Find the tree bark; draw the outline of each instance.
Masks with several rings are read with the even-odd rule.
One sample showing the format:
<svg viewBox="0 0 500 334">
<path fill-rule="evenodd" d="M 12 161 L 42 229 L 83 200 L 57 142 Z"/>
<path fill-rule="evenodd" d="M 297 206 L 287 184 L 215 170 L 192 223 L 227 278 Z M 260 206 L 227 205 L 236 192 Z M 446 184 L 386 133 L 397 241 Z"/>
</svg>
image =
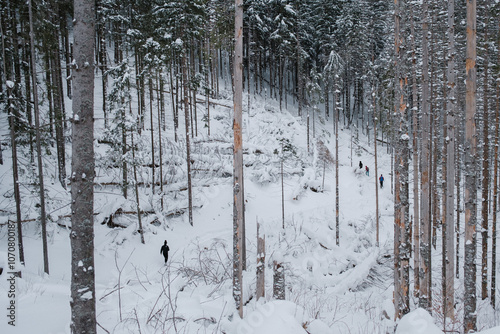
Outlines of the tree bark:
<svg viewBox="0 0 500 334">
<path fill-rule="evenodd" d="M 261 231 L 260 226 L 258 219 L 257 220 L 257 255 L 256 278 L 256 296 L 257 300 L 262 297 L 265 297 L 265 238 L 265 233 Z"/>
<path fill-rule="evenodd" d="M 423 54 L 422 81 L 422 145 L 421 168 L 421 213 L 420 217 L 421 221 L 420 226 L 420 265 L 419 269 L 420 283 L 419 306 L 425 309 L 429 312 L 432 312 L 431 290 L 430 282 L 431 270 L 431 231 L 430 208 L 430 170 L 429 165 L 431 152 L 430 151 L 430 130 L 429 97 L 428 41 L 428 0 L 423 0 L 422 14 L 423 18 L 422 27 L 423 31 L 422 50 Z"/>
<path fill-rule="evenodd" d="M 32 2 L 29 0 L 30 31 L 31 57 L 31 62 L 32 80 L 35 85 L 35 89 L 33 91 L 34 105 L 35 117 L 36 139 L 37 158 L 38 166 L 38 173 L 40 196 L 40 209 L 42 233 L 42 239 L 44 263 L 44 272 L 49 274 L 48 251 L 46 232 L 46 223 L 45 200 L 44 182 L 43 173 L 41 142 L 39 114 L 38 101 L 38 93 L 36 87 L 36 60 L 35 55 L 34 32 L 33 25 Z"/>
<path fill-rule="evenodd" d="M 186 156 L 187 172 L 188 194 L 188 217 L 190 225 L 193 226 L 193 214 L 192 209 L 193 205 L 192 200 L 191 162 L 190 137 L 189 130 L 190 126 L 189 119 L 189 93 L 187 73 L 187 61 L 186 63 L 187 55 L 185 50 L 182 57 L 182 65 L 181 63 L 182 70 L 184 93 L 184 112 L 186 147 Z"/>
<path fill-rule="evenodd" d="M 488 88 L 488 72 L 489 68 L 488 53 L 488 29 L 484 29 L 484 39 L 485 43 L 484 47 L 485 53 L 483 57 L 484 59 L 483 70 L 483 78 L 484 80 L 483 87 L 483 141 L 482 145 L 483 149 L 482 172 L 482 191 L 481 214 L 481 243 L 482 247 L 481 256 L 482 261 L 481 266 L 481 297 L 484 301 L 488 296 L 488 217 L 489 202 L 488 200 L 490 179 L 489 150 L 489 121 L 488 98 L 489 91 Z M 488 1 L 486 0 L 484 5 L 486 14 L 485 27 L 488 27 L 489 19 L 489 10 Z"/>
<path fill-rule="evenodd" d="M 243 163 L 242 140 L 242 95 L 243 47 L 243 0 L 235 0 L 235 29 L 234 68 L 234 112 L 233 125 L 234 139 L 233 154 L 234 158 L 233 165 L 233 260 L 233 295 L 240 317 L 243 318 L 243 305 L 242 296 L 243 292 L 242 281 L 243 259 L 244 254 L 243 251 L 244 208 L 243 197 Z"/>
<path fill-rule="evenodd" d="M 415 32 L 413 14 L 414 5 L 411 5 L 411 32 L 412 54 L 412 102 L 413 124 L 413 201 L 414 227 L 414 241 L 413 243 L 414 251 L 413 255 L 414 259 L 414 296 L 419 297 L 419 273 L 420 249 L 419 245 L 420 239 L 419 190 L 419 171 L 418 126 L 418 114 L 417 77 L 417 73 L 416 69 L 417 63 L 415 39 Z"/>
<path fill-rule="evenodd" d="M 492 227 L 492 257 L 491 274 L 490 303 L 495 310 L 496 307 L 496 258 L 497 252 L 496 248 L 497 228 L 498 187 L 498 150 L 500 131 L 500 80 L 496 80 L 496 98 L 495 121 L 494 168 L 494 187 Z M 500 65 L 500 47 L 497 48 L 498 55 L 497 60 Z M 498 24 L 500 29 L 500 18 Z M 499 46 L 500 46 L 500 39 L 498 39 Z"/>
<path fill-rule="evenodd" d="M 443 303 L 445 322 L 447 317 L 453 321 L 455 317 L 454 312 L 454 267 L 455 263 L 454 226 L 454 208 L 455 200 L 454 196 L 455 176 L 455 133 L 456 93 L 455 45 L 454 18 L 455 7 L 454 4 L 455 0 L 448 0 L 448 28 L 447 33 L 448 37 L 447 74 L 447 109 L 446 126 L 447 136 L 445 136 L 446 154 L 446 200 L 445 204 L 446 208 L 446 214 L 443 232 L 446 231 L 445 244 L 446 244 L 445 261 L 445 299 Z M 444 327 L 446 328 L 446 321 Z"/>
<path fill-rule="evenodd" d="M 95 283 L 93 209 L 93 202 L 94 198 L 93 183 L 95 175 L 94 166 L 94 149 L 93 145 L 94 137 L 94 69 L 93 64 L 95 44 L 95 15 L 94 0 L 75 0 L 74 5 L 74 58 L 75 66 L 73 70 L 73 130 L 71 191 L 72 201 L 71 207 L 72 213 L 71 247 L 72 251 L 71 308 L 72 319 L 71 324 L 71 333 L 96 334 L 96 328 Z"/>
<path fill-rule="evenodd" d="M 466 58 L 466 117 L 465 140 L 465 234 L 464 279 L 464 332 L 469 333 L 477 330 L 476 319 L 477 321 L 476 306 L 476 241 L 477 207 L 476 200 L 477 196 L 476 177 L 476 161 L 477 157 L 476 150 L 477 146 L 476 141 L 476 124 L 475 126 L 477 81 L 476 70 L 476 0 L 467 0 L 467 9 Z"/>
</svg>

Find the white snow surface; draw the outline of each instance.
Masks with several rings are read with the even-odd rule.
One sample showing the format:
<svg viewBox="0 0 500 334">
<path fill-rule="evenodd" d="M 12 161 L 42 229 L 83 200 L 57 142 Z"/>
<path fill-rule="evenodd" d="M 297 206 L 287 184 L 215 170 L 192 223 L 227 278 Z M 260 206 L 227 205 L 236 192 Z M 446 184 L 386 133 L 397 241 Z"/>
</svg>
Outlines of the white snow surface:
<svg viewBox="0 0 500 334">
<path fill-rule="evenodd" d="M 316 139 L 311 139 L 310 154 L 307 150 L 305 118 L 298 117 L 289 100 L 290 110 L 280 110 L 277 102 L 252 97 L 250 113 L 244 112 L 243 139 L 244 143 L 247 267 L 243 275 L 244 318 L 239 318 L 232 295 L 232 223 L 233 203 L 232 174 L 232 120 L 231 107 L 232 103 L 229 89 L 211 110 L 211 138 L 201 125 L 192 143 L 194 165 L 201 171 L 193 173 L 194 226 L 190 226 L 184 209 L 187 202 L 183 143 L 174 143 L 172 124 L 168 123 L 163 140 L 166 179 L 164 211 L 160 207 L 158 194 L 152 195 L 151 188 L 139 188 L 141 211 L 155 210 L 156 214 L 143 216 L 145 245 L 140 243 L 136 215 L 115 215 L 114 222 L 122 227 L 109 227 L 101 222 L 117 210 L 136 211 L 134 187 L 129 188 L 129 199 L 123 198 L 118 187 L 96 186 L 94 206 L 96 301 L 98 333 L 206 333 L 257 334 L 386 333 L 395 330 L 393 298 L 393 199 L 390 176 L 391 159 L 384 146 L 379 146 L 378 173 L 386 175 L 386 186 L 379 190 L 380 230 L 380 247 L 376 247 L 375 187 L 378 183 L 374 167 L 373 142 L 361 135 L 351 157 L 351 130 L 339 130 L 340 237 L 337 246 L 335 231 L 335 166 L 327 162 L 323 185 L 323 163 L 317 159 Z M 50 275 L 44 274 L 37 193 L 28 187 L 22 187 L 22 219 L 36 219 L 23 224 L 25 268 L 17 262 L 16 270 L 22 270 L 22 278 L 16 278 L 16 327 L 9 326 L 4 315 L 0 321 L 0 333 L 70 333 L 71 248 L 70 243 L 70 190 L 66 190 L 57 182 L 55 154 L 44 158 L 49 222 L 47 228 Z M 6 252 L 8 233 L 5 222 L 15 219 L 10 151 L 3 150 L 5 164 L 0 166 L 0 224 L 0 251 Z M 397 333 L 439 333 L 436 320 L 415 306 L 412 299 L 412 312 L 398 322 Z M 258 300 L 254 298 L 256 259 L 256 222 L 258 218 L 266 237 L 265 297 Z M 96 182 L 120 181 L 120 170 L 106 168 L 104 162 L 111 148 L 96 141 Z M 273 260 L 283 261 L 285 270 L 286 301 L 273 299 Z M 335 142 L 331 120 L 316 118 L 316 138 L 321 140 L 334 157 Z M 281 140 L 288 141 L 295 150 L 284 160 L 284 185 L 285 229 L 282 228 L 282 211 L 280 159 Z M 137 159 L 150 163 L 149 131 L 144 131 L 138 145 Z M 0 277 L 0 306 L 6 315 L 8 284 L 5 271 Z M 482 314 L 480 309 L 478 317 L 482 329 L 495 324 L 493 310 Z M 167 266 L 159 252 L 164 240 L 168 241 L 170 251 Z M 23 183 L 35 178 L 32 169 L 21 164 Z M 151 177 L 151 169 L 139 169 L 140 182 Z M 360 160 L 372 170 L 370 177 L 356 167 Z M 0 135 L 7 134 L 7 121 L 3 114 L 0 120 Z M 102 136 L 102 118 L 96 117 L 96 138 Z M 198 112 L 200 125 L 203 111 L 200 104 Z M 179 130 L 185 127 L 181 116 Z M 430 331 L 421 332 L 422 325 Z M 500 333 L 491 329 L 487 334 Z M 92 298 L 90 291 L 84 297 Z M 458 290 L 463 282 L 457 281 Z"/>
</svg>

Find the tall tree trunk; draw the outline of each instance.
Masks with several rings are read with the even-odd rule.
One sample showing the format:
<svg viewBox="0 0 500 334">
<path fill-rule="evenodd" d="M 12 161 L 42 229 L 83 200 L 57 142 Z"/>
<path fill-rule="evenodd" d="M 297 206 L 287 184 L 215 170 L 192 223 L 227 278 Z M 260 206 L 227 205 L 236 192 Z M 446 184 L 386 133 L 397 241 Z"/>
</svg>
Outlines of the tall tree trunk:
<svg viewBox="0 0 500 334">
<path fill-rule="evenodd" d="M 21 200 L 19 185 L 18 169 L 17 146 L 17 128 L 16 124 L 17 124 L 18 113 L 14 109 L 13 92 L 15 83 L 12 81 L 7 81 L 7 90 L 9 110 L 9 117 L 11 141 L 12 157 L 13 180 L 14 190 L 14 196 L 16 208 L 17 228 L 18 236 L 19 260 L 22 265 L 25 263 L 22 230 Z M 45 271 L 48 273 L 48 263 Z"/>
<path fill-rule="evenodd" d="M 339 229 L 340 223 L 340 212 L 339 197 L 340 199 L 339 192 L 339 149 L 338 151 L 339 143 L 338 129 L 339 125 L 339 114 L 340 110 L 338 101 L 338 97 L 337 90 L 338 92 L 337 81 L 337 77 L 334 81 L 334 93 L 333 97 L 334 111 L 335 123 L 334 121 L 335 129 L 335 166 L 336 198 L 335 202 L 336 238 L 336 245 L 339 246 L 340 233 Z"/>
<path fill-rule="evenodd" d="M 380 244 L 379 241 L 379 197 L 378 190 L 379 186 L 378 185 L 378 164 L 377 141 L 377 123 L 376 110 L 375 89 L 375 85 L 373 82 L 373 90 L 372 94 L 373 104 L 373 118 L 374 140 L 374 161 L 375 167 L 374 174 L 375 184 L 376 206 L 376 245 L 378 248 Z"/>
<path fill-rule="evenodd" d="M 57 157 L 58 167 L 58 172 L 59 181 L 64 188 L 66 188 L 66 178 L 65 151 L 64 128 L 64 119 L 62 107 L 63 103 L 63 98 L 62 85 L 60 85 L 60 78 L 57 67 L 60 67 L 60 62 L 57 50 L 51 49 L 50 61 L 52 85 L 52 90 L 56 136 Z"/>
<path fill-rule="evenodd" d="M 464 332 L 467 333 L 477 330 L 476 319 L 477 319 L 476 308 L 476 241 L 477 207 L 476 200 L 477 196 L 476 177 L 476 162 L 477 156 L 476 151 L 477 145 L 475 120 L 476 110 L 476 82 L 477 78 L 476 73 L 476 0 L 467 0 L 467 8 L 466 59 L 466 118 L 465 141 L 465 223 L 465 237 L 464 278 Z"/>
<path fill-rule="evenodd" d="M 164 111 L 165 113 L 164 106 L 164 97 L 163 93 L 164 89 L 164 86 L 161 69 L 160 69 L 157 77 L 159 81 L 158 100 L 160 101 L 158 109 L 158 132 L 159 154 L 159 169 L 160 195 L 161 211 L 165 210 L 164 209 L 164 203 L 163 192 L 164 188 L 163 177 L 163 165 L 162 134 L 162 128 L 165 124 Z"/>
<path fill-rule="evenodd" d="M 399 128 L 395 151 L 394 162 L 395 166 L 394 207 L 394 226 L 395 230 L 394 239 L 395 254 L 394 257 L 395 265 L 394 269 L 395 289 L 395 302 L 396 318 L 400 318 L 409 312 L 409 259 L 410 255 L 408 189 L 408 160 L 409 152 L 407 116 L 407 109 L 406 88 L 407 80 L 404 63 L 405 56 L 403 51 L 406 46 L 404 27 L 406 22 L 404 16 L 405 8 L 405 4 L 404 0 L 396 0 L 395 5 L 395 59 L 396 75 L 395 114 L 399 112 Z"/>
<path fill-rule="evenodd" d="M 141 214 L 140 203 L 140 198 L 138 188 L 137 167 L 137 163 L 135 157 L 135 151 L 136 149 L 134 143 L 134 135 L 132 131 L 131 136 L 132 161 L 134 181 L 134 185 L 136 198 L 136 206 L 138 222 L 138 228 L 141 238 L 141 244 L 145 244 L 144 236 L 144 232 L 142 224 Z M 154 179 L 153 182 L 154 184 Z"/>
<path fill-rule="evenodd" d="M 189 130 L 190 126 L 189 119 L 189 93 L 187 73 L 187 55 L 185 50 L 182 56 L 182 65 L 181 63 L 183 80 L 184 96 L 184 112 L 186 147 L 187 178 L 188 188 L 188 216 L 190 225 L 193 226 L 193 214 L 192 209 L 193 205 L 192 200 L 191 161 L 190 138 Z"/>
<path fill-rule="evenodd" d="M 419 297 L 419 272 L 420 250 L 419 245 L 420 239 L 419 190 L 419 158 L 418 151 L 419 153 L 418 144 L 418 116 L 417 73 L 416 69 L 417 63 L 415 39 L 415 31 L 413 15 L 413 10 L 414 6 L 412 3 L 410 16 L 411 24 L 411 34 L 412 56 L 412 99 L 413 133 L 413 195 L 414 234 L 413 232 L 414 240 L 413 244 L 414 250 L 414 296 Z"/>
<path fill-rule="evenodd" d="M 488 296 L 488 215 L 489 203 L 488 199 L 490 179 L 489 150 L 489 121 L 488 98 L 489 89 L 488 88 L 488 72 L 489 68 L 488 53 L 488 28 L 484 29 L 485 50 L 483 69 L 484 73 L 483 94 L 483 141 L 482 145 L 483 149 L 482 172 L 482 192 L 481 213 L 482 227 L 481 232 L 482 248 L 481 257 L 482 261 L 481 268 L 481 296 L 484 301 Z M 488 0 L 486 0 L 484 5 L 485 5 L 486 18 L 485 27 L 489 26 L 489 9 Z"/>
<path fill-rule="evenodd" d="M 18 168 L 17 149 L 16 136 L 17 132 L 16 127 L 17 120 L 15 111 L 12 106 L 15 104 L 11 100 L 12 95 L 13 97 L 14 81 L 9 81 L 9 73 L 7 65 L 6 52 L 5 37 L 3 29 L 2 22 L 0 22 L 0 33 L 2 44 L 3 76 L 3 81 L 0 86 L 3 86 L 3 82 L 7 83 L 7 94 L 8 98 L 10 130 L 12 155 L 12 162 L 14 189 L 14 196 L 16 204 L 16 215 L 17 223 L 19 260 L 22 265 L 25 265 L 22 231 L 21 201 L 18 178 Z M 3 165 L 3 160 L 0 146 L 0 165 Z"/>
<path fill-rule="evenodd" d="M 31 59 L 32 80 L 34 84 L 33 96 L 35 116 L 36 140 L 37 157 L 38 167 L 38 175 L 40 195 L 40 209 L 42 233 L 42 241 L 44 264 L 44 272 L 49 274 L 48 251 L 46 231 L 46 222 L 45 197 L 42 157 L 40 127 L 40 118 L 38 104 L 38 93 L 36 87 L 36 60 L 35 53 L 34 34 L 32 8 L 32 2 L 29 0 L 28 7 L 29 5 L 30 29 Z"/>
<path fill-rule="evenodd" d="M 150 73 L 150 77 L 148 81 L 149 91 L 149 100 L 150 118 L 150 122 L 151 150 L 151 168 L 152 178 L 151 183 L 152 191 L 153 197 L 155 193 L 155 152 L 154 133 L 153 110 L 153 102 L 154 98 L 153 91 L 154 90 L 153 86 L 152 73 Z M 157 121 L 160 122 L 160 120 Z"/>
<path fill-rule="evenodd" d="M 93 185 L 95 175 L 94 166 L 94 68 L 92 64 L 95 40 L 94 17 L 94 0 L 74 0 L 74 55 L 75 67 L 73 71 L 73 112 L 74 120 L 73 124 L 72 169 L 71 203 L 72 217 L 71 245 L 72 253 L 71 307 L 72 320 L 71 325 L 71 333 L 96 334 L 96 328 L 94 254 L 93 203 L 94 194 Z"/>
<path fill-rule="evenodd" d="M 446 215 L 443 227 L 443 235 L 446 231 L 445 243 L 446 241 L 445 264 L 445 299 L 443 303 L 444 311 L 444 319 L 448 318 L 454 321 L 454 262 L 455 258 L 454 231 L 454 208 L 455 200 L 454 196 L 455 176 L 455 124 L 456 102 L 456 80 L 455 55 L 454 10 L 455 12 L 454 0 L 448 0 L 448 28 L 447 33 L 448 37 L 447 96 L 446 104 L 447 108 L 446 126 L 444 130 L 448 133 L 445 135 L 446 155 L 446 200 L 445 204 L 446 210 Z"/>
<path fill-rule="evenodd" d="M 494 195 L 492 227 L 492 256 L 491 275 L 490 302 L 493 308 L 496 309 L 496 258 L 497 252 L 496 248 L 497 228 L 497 216 L 498 194 L 498 150 L 500 131 L 500 80 L 496 80 L 496 100 L 495 119 L 495 123 L 494 168 Z M 497 49 L 498 55 L 497 60 L 500 65 L 500 39 L 496 40 L 499 44 Z M 500 30 L 500 20 L 499 18 L 498 23 Z"/>
<path fill-rule="evenodd" d="M 234 78 L 234 114 L 233 125 L 234 139 L 233 154 L 234 158 L 233 165 L 233 265 L 233 297 L 241 319 L 243 316 L 243 303 L 242 299 L 243 293 L 242 279 L 243 261 L 244 254 L 243 251 L 243 230 L 245 227 L 243 224 L 244 209 L 243 196 L 243 166 L 242 143 L 242 87 L 243 53 L 243 0 L 235 0 L 235 27 Z"/>
<path fill-rule="evenodd" d="M 430 168 L 429 164 L 430 160 L 430 124 L 429 99 L 428 38 L 428 26 L 429 22 L 428 9 L 428 0 L 423 0 L 422 14 L 423 18 L 422 27 L 423 31 L 422 50 L 423 55 L 422 80 L 422 145 L 421 168 L 421 213 L 420 217 L 421 221 L 420 226 L 420 265 L 419 269 L 420 283 L 419 306 L 430 312 L 432 311 L 431 286 L 430 287 L 431 273 L 431 231 L 430 208 Z"/>
</svg>

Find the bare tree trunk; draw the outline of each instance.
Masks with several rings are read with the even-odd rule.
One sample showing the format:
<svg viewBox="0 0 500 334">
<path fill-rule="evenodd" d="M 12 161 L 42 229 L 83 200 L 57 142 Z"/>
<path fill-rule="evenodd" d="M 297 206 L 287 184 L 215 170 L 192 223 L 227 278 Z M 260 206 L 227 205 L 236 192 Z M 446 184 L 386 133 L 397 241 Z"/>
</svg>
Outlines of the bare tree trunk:
<svg viewBox="0 0 500 334">
<path fill-rule="evenodd" d="M 429 165 L 431 152 L 430 151 L 430 130 L 429 97 L 429 80 L 428 57 L 428 26 L 429 22 L 428 9 L 428 0 L 423 0 L 423 5 L 422 9 L 423 21 L 422 25 L 423 33 L 423 44 L 422 48 L 423 56 L 422 81 L 422 146 L 421 169 L 421 197 L 420 250 L 420 265 L 419 269 L 420 283 L 419 306 L 430 312 L 432 311 L 432 305 L 430 279 L 431 273 L 431 231 L 430 208 L 430 170 Z"/>
<path fill-rule="evenodd" d="M 414 240 L 413 244 L 414 250 L 414 296 L 419 297 L 420 282 L 419 277 L 420 246 L 419 248 L 420 237 L 419 192 L 419 177 L 418 132 L 418 107 L 417 84 L 417 74 L 416 67 L 417 59 L 416 55 L 415 34 L 414 20 L 413 17 L 414 13 L 413 10 L 414 6 L 412 3 L 410 16 L 411 24 L 412 63 L 412 102 L 413 124 L 413 201 L 414 229 Z"/>
<path fill-rule="evenodd" d="M 233 150 L 234 154 L 233 169 L 233 196 L 234 200 L 233 207 L 233 297 L 241 319 L 243 316 L 243 305 L 242 296 L 243 292 L 242 281 L 243 259 L 244 255 L 243 250 L 244 223 L 243 182 L 242 127 L 242 87 L 243 55 L 243 0 L 235 0 L 235 34 L 234 69 L 234 117 L 233 121 L 234 143 Z"/>
<path fill-rule="evenodd" d="M 33 25 L 32 4 L 31 0 L 29 0 L 30 32 L 31 56 L 31 62 L 32 80 L 34 84 L 33 96 L 35 116 L 36 139 L 36 143 L 39 180 L 40 194 L 40 208 L 42 232 L 42 240 L 44 259 L 44 272 L 49 274 L 48 251 L 46 231 L 46 222 L 45 197 L 42 157 L 40 127 L 40 118 L 38 104 L 38 93 L 36 87 L 36 59 L 35 55 L 34 32 Z"/>
<path fill-rule="evenodd" d="M 340 233 L 339 229 L 340 224 L 339 220 L 340 218 L 339 193 L 339 149 L 338 151 L 339 143 L 338 136 L 339 116 L 338 97 L 337 92 L 338 88 L 337 85 L 337 81 L 335 78 L 334 85 L 334 99 L 333 104 L 334 102 L 335 132 L 335 168 L 336 196 L 335 204 L 336 220 L 336 245 L 339 246 Z"/>
<path fill-rule="evenodd" d="M 275 260 L 273 262 L 274 277 L 273 275 L 273 298 L 279 300 L 285 300 L 285 277 L 283 264 L 281 261 Z"/>
<path fill-rule="evenodd" d="M 466 101 L 465 162 L 465 241 L 464 274 L 464 332 L 469 333 L 477 330 L 476 319 L 477 319 L 476 308 L 476 241 L 477 207 L 476 200 L 477 196 L 476 177 L 476 162 L 477 156 L 476 151 L 477 145 L 475 120 L 476 110 L 476 94 L 477 90 L 476 61 L 476 0 L 467 0 L 467 23 L 466 46 Z"/>
<path fill-rule="evenodd" d="M 443 227 L 443 235 L 446 230 L 446 235 L 445 240 L 446 244 L 445 263 L 445 300 L 443 301 L 444 313 L 444 319 L 448 318 L 453 321 L 455 317 L 454 310 L 454 262 L 455 258 L 454 231 L 454 208 L 455 200 L 454 196 L 455 176 L 455 124 L 456 102 L 456 80 L 455 57 L 455 37 L 454 28 L 455 20 L 454 16 L 455 8 L 454 4 L 455 0 L 448 0 L 448 41 L 447 96 L 447 114 L 445 131 L 447 131 L 447 135 L 445 135 L 446 155 L 446 187 L 447 185 L 446 193 L 447 195 L 445 204 L 446 210 L 446 215 Z"/>
<path fill-rule="evenodd" d="M 492 230 L 492 256 L 491 275 L 490 302 L 493 308 L 496 309 L 496 257 L 497 249 L 496 251 L 497 225 L 497 216 L 498 194 L 498 150 L 500 131 L 500 80 L 496 80 L 496 99 L 495 122 L 495 132 L 494 175 L 494 186 Z M 500 47 L 497 48 L 498 56 L 498 63 L 500 63 Z M 498 22 L 500 29 L 500 19 Z M 500 44 L 500 39 L 496 41 Z"/>
<path fill-rule="evenodd" d="M 24 265 L 25 262 L 24 257 L 24 251 L 22 233 L 21 199 L 19 186 L 18 169 L 17 146 L 17 135 L 16 137 L 17 129 L 17 121 L 18 113 L 14 109 L 13 93 L 14 85 L 14 81 L 9 81 L 7 84 L 7 90 L 9 110 L 10 133 L 11 137 L 12 161 L 13 176 L 14 188 L 14 195 L 16 208 L 17 228 L 18 236 L 19 258 L 20 262 Z"/>
<path fill-rule="evenodd" d="M 483 57 L 484 61 L 483 68 L 484 75 L 483 92 L 483 143 L 482 180 L 482 194 L 481 211 L 482 227 L 481 232 L 482 248 L 481 257 L 482 261 L 481 268 L 481 296 L 484 301 L 488 296 L 488 215 L 489 203 L 488 199 L 490 179 L 489 167 L 489 121 L 488 98 L 488 68 L 489 64 L 488 59 L 488 29 L 484 29 L 485 33 L 484 37 L 485 45 L 484 47 L 485 53 Z M 489 9 L 488 0 L 486 0 L 484 5 L 486 18 L 485 26 L 488 27 L 489 19 Z"/>
<path fill-rule="evenodd" d="M 95 15 L 94 0 L 75 0 L 74 5 L 74 56 L 75 66 L 73 72 L 73 115 L 74 119 L 72 133 L 73 134 L 71 187 L 72 205 L 71 203 L 72 217 L 71 245 L 72 253 L 71 307 L 72 320 L 71 325 L 71 333 L 77 333 L 96 334 L 94 251 L 93 204 L 94 197 L 93 184 L 95 175 L 94 164 L 94 73 L 93 60 L 95 37 L 94 19 Z"/>
<path fill-rule="evenodd" d="M 0 33 L 2 44 L 2 53 L 3 67 L 2 71 L 4 76 L 5 83 L 7 83 L 7 91 L 9 111 L 10 132 L 11 138 L 12 160 L 14 195 L 16 206 L 16 214 L 17 224 L 19 256 L 19 260 L 22 265 L 25 265 L 24 252 L 22 232 L 21 198 L 20 194 L 18 178 L 18 161 L 17 157 L 16 128 L 16 117 L 14 109 L 11 107 L 15 104 L 10 100 L 13 95 L 12 91 L 14 87 L 14 81 L 8 82 L 8 78 L 7 61 L 5 53 L 6 46 L 4 40 L 5 36 L 3 32 L 2 22 L 0 22 Z M 0 146 L 0 165 L 3 165 L 2 150 Z M 1 82 L 0 86 L 2 86 Z"/>
<path fill-rule="evenodd" d="M 399 128 L 395 151 L 394 162 L 395 167 L 394 206 L 394 226 L 395 230 L 394 239 L 395 254 L 394 256 L 395 266 L 394 270 L 395 288 L 394 294 L 395 298 L 395 302 L 396 318 L 400 318 L 409 312 L 409 263 L 410 251 L 409 228 L 408 181 L 408 160 L 409 152 L 407 116 L 407 111 L 406 86 L 407 80 L 404 63 L 405 56 L 403 51 L 406 46 L 404 28 L 406 22 L 404 14 L 406 6 L 404 0 L 396 0 L 395 5 L 395 52 L 396 80 L 395 113 L 399 113 Z"/>
<path fill-rule="evenodd" d="M 155 154 L 154 133 L 153 110 L 153 98 L 154 100 L 153 91 L 153 81 L 151 77 L 153 73 L 150 73 L 150 77 L 148 81 L 149 91 L 149 98 L 150 120 L 150 125 L 151 147 L 151 166 L 152 178 L 151 183 L 152 191 L 153 197 L 155 193 Z M 160 122 L 160 119 L 158 119 L 158 122 Z"/>
<path fill-rule="evenodd" d="M 375 169 L 374 174 L 375 184 L 376 206 L 376 245 L 378 248 L 380 244 L 379 241 L 379 210 L 378 177 L 378 164 L 377 141 L 377 122 L 376 111 L 375 90 L 375 86 L 374 84 L 372 96 L 373 100 L 373 117 L 374 139 L 374 159 Z"/>
<path fill-rule="evenodd" d="M 162 145 L 162 127 L 165 122 L 164 115 L 165 117 L 164 110 L 164 98 L 163 93 L 164 87 L 161 69 L 158 75 L 159 85 L 160 89 L 158 91 L 158 98 L 159 102 L 158 113 L 158 131 L 159 153 L 159 169 L 160 177 L 159 175 L 160 189 L 160 196 L 161 210 L 164 211 L 163 184 L 163 157 L 162 152 L 163 154 Z"/>
<path fill-rule="evenodd" d="M 182 65 L 181 63 L 182 70 L 184 93 L 184 110 L 185 118 L 184 116 L 185 126 L 186 148 L 187 177 L 188 187 L 188 210 L 189 222 L 192 227 L 193 225 L 192 198 L 191 168 L 191 161 L 190 140 L 189 127 L 190 129 L 189 116 L 189 92 L 188 88 L 187 67 L 187 55 L 185 50 L 182 57 Z"/>
<path fill-rule="evenodd" d="M 137 163 L 135 159 L 135 151 L 136 149 L 134 143 L 134 136 L 132 131 L 131 136 L 132 158 L 133 172 L 134 180 L 134 184 L 136 199 L 137 216 L 138 220 L 139 232 L 141 236 L 141 244 L 145 244 L 143 227 L 142 224 L 141 216 L 140 203 L 140 199 L 138 189 L 137 168 Z"/>
<path fill-rule="evenodd" d="M 284 196 L 284 180 L 283 167 L 283 163 L 284 157 L 282 156 L 280 160 L 281 180 L 281 190 L 282 218 L 282 227 L 283 231 L 285 227 L 285 215 Z M 281 153 L 283 156 L 283 143 L 281 143 Z"/>
<path fill-rule="evenodd" d="M 66 182 L 65 147 L 63 118 L 63 112 L 62 108 L 63 104 L 63 97 L 62 86 L 60 83 L 61 79 L 57 68 L 60 67 L 60 62 L 57 50 L 50 50 L 50 61 L 52 85 L 52 89 L 54 112 L 54 116 L 56 135 L 57 158 L 58 166 L 58 172 L 59 181 L 64 188 L 66 188 Z"/>
<path fill-rule="evenodd" d="M 256 286 L 256 296 L 257 300 L 262 297 L 265 297 L 265 258 L 266 254 L 265 249 L 265 233 L 261 232 L 259 220 L 257 218 L 257 251 Z"/>
</svg>

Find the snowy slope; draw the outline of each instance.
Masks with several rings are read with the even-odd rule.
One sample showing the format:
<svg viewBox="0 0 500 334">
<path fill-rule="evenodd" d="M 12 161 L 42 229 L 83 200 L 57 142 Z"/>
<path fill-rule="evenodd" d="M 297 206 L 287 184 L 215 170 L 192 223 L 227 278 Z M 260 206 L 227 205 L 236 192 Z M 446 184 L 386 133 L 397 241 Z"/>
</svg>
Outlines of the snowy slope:
<svg viewBox="0 0 500 334">
<path fill-rule="evenodd" d="M 394 330 L 392 298 L 392 259 L 393 207 L 390 183 L 390 158 L 384 147 L 379 147 L 379 172 L 386 176 L 386 185 L 380 192 L 380 248 L 375 246 L 375 176 L 373 145 L 362 135 L 351 158 L 351 131 L 343 130 L 339 133 L 340 245 L 335 243 L 335 176 L 333 164 L 327 165 L 323 192 L 323 163 L 318 160 L 316 140 L 320 139 L 334 156 L 335 151 L 331 120 L 324 122 L 316 121 L 317 138 L 311 140 L 311 153 L 307 152 L 305 121 L 291 112 L 282 110 L 273 102 L 260 98 L 252 100 L 251 111 L 244 114 L 244 145 L 247 257 L 247 270 L 244 274 L 244 319 L 238 319 L 232 296 L 232 200 L 231 109 L 232 100 L 222 99 L 212 112 L 212 137 L 208 137 L 204 128 L 193 141 L 193 155 L 198 172 L 194 173 L 194 227 L 190 226 L 182 209 L 187 206 L 182 142 L 174 143 L 170 124 L 164 139 L 168 181 L 165 192 L 165 211 L 159 210 L 159 197 L 146 188 L 140 188 L 141 210 L 155 210 L 157 214 L 144 216 L 145 244 L 140 243 L 136 215 L 116 215 L 115 220 L 121 227 L 111 228 L 100 223 L 117 209 L 136 210 L 134 195 L 126 201 L 115 186 L 96 187 L 95 212 L 95 247 L 97 320 L 99 333 L 288 333 L 386 333 Z M 52 219 L 48 227 L 49 239 L 50 275 L 44 275 L 39 226 L 34 222 L 24 224 L 26 265 L 17 281 L 17 326 L 11 327 L 0 321 L 0 333 L 69 333 L 70 313 L 69 299 L 71 250 L 69 240 L 68 193 L 53 181 L 47 187 L 51 200 L 48 205 Z M 254 299 L 256 260 L 256 220 L 261 223 L 266 235 L 266 298 L 258 301 Z M 5 165 L 0 166 L 0 180 L 3 194 L 1 223 L 15 218 L 12 198 L 4 195 L 13 187 L 8 152 L 4 151 Z M 278 258 L 284 259 L 287 286 L 286 301 L 275 301 L 272 297 L 272 261 Z M 282 230 L 280 157 L 282 141 L 294 149 L 284 163 L 285 228 Z M 24 217 L 36 217 L 36 194 L 24 189 Z M 101 183 L 119 180 L 119 169 L 105 169 L 104 164 L 98 168 L 96 182 Z M 140 143 L 144 162 L 149 164 L 148 145 L 151 139 L 146 130 Z M 159 251 L 165 239 L 171 248 L 169 263 L 165 266 Z M 110 147 L 104 144 L 95 144 L 98 161 L 103 162 Z M 2 274 L 0 285 L 2 308 L 9 287 Z M 356 167 L 360 160 L 370 167 L 370 177 Z M 48 178 L 57 169 L 46 158 Z M 141 181 L 149 178 L 149 169 L 140 170 Z M 0 237 L 3 244 L 8 232 L 2 226 Z M 97 123 L 96 137 L 102 124 Z"/>
</svg>

